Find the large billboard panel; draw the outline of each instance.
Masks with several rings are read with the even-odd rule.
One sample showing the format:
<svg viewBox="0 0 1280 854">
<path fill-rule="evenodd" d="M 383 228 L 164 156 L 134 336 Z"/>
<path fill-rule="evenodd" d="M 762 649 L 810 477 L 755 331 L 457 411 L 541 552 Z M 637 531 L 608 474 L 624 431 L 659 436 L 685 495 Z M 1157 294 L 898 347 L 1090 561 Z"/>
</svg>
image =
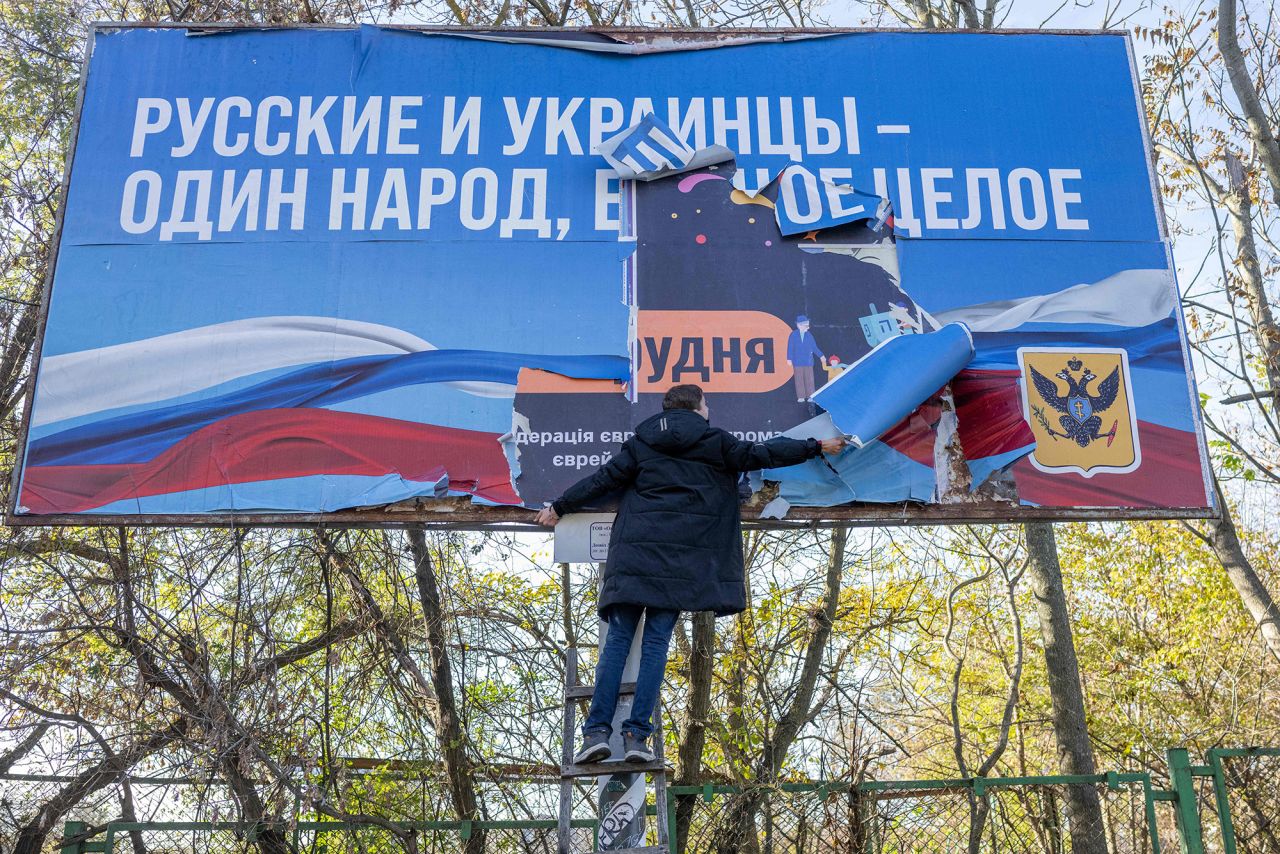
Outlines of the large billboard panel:
<svg viewBox="0 0 1280 854">
<path fill-rule="evenodd" d="M 814 432 L 835 418 L 836 383 L 885 342 L 963 322 L 973 346 L 965 367 L 907 405 L 896 425 L 837 457 L 744 478 L 743 494 L 782 498 L 793 518 L 935 520 L 1201 515 L 1213 507 L 1198 407 L 1127 38 L 1115 34 L 839 32 L 634 38 L 625 34 L 425 31 L 389 28 L 244 30 L 102 26 L 95 31 L 10 518 L 21 523 L 519 519 L 606 460 L 677 381 L 705 387 L 714 423 L 749 441 Z M 649 116 L 665 124 L 689 150 L 721 145 L 732 157 L 651 180 L 622 180 L 595 148 Z M 855 188 L 857 199 L 888 199 L 877 218 L 830 217 Z"/>
</svg>

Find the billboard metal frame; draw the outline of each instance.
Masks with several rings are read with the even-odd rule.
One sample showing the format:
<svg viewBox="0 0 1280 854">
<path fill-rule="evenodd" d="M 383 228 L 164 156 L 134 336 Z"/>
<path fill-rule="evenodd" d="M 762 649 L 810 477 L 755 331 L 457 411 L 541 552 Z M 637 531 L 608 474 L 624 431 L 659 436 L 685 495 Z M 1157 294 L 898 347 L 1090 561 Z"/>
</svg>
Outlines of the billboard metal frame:
<svg viewBox="0 0 1280 854">
<path fill-rule="evenodd" d="M 395 528 L 419 526 L 465 530 L 547 530 L 533 523 L 534 509 L 472 504 L 469 498 L 427 499 L 364 510 L 356 509 L 325 513 L 271 512 L 222 512 L 207 514 L 17 514 L 20 474 L 24 467 L 33 404 L 79 131 L 90 63 L 97 33 L 134 29 L 174 29 L 197 35 L 239 31 L 307 30 L 355 30 L 356 26 L 320 24 L 285 26 L 259 26 L 225 23 L 118 22 L 98 21 L 89 24 L 81 65 L 74 116 L 45 279 L 42 287 L 36 336 L 3 522 L 16 527 L 72 526 L 241 528 L 246 527 L 305 528 Z M 1129 521 L 1218 518 L 1218 507 L 1157 508 L 1093 507 L 1049 508 L 989 500 L 944 503 L 853 503 L 829 507 L 792 507 L 783 520 L 757 518 L 763 503 L 752 500 L 742 509 L 745 527 L 772 529 L 848 526 L 905 526 L 1014 523 L 1025 521 Z M 399 31 L 460 35 L 597 34 L 636 45 L 662 38 L 668 49 L 682 49 L 670 43 L 687 40 L 690 50 L 706 47 L 708 42 L 738 43 L 740 38 L 771 37 L 781 41 L 827 35 L 901 33 L 958 36 L 1116 36 L 1125 40 L 1157 222 L 1174 277 L 1166 216 L 1155 173 L 1150 130 L 1143 104 L 1131 34 L 1126 30 L 1057 29 L 1008 29 L 987 31 L 899 28 L 742 28 L 729 31 L 703 28 L 662 29 L 623 27 L 526 27 L 470 28 L 446 26 L 390 26 Z M 1214 497 L 1203 420 L 1196 414 L 1195 426 L 1207 496 Z M 1176 311 L 1185 363 L 1191 367 L 1183 313 Z M 1187 371 L 1192 401 L 1198 400 L 1194 372 Z"/>
</svg>

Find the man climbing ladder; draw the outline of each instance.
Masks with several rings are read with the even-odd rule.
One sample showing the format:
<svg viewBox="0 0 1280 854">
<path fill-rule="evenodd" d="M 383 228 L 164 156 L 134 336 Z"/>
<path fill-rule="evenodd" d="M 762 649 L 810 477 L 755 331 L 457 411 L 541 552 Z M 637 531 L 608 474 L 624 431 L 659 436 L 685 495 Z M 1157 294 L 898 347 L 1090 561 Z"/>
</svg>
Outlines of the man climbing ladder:
<svg viewBox="0 0 1280 854">
<path fill-rule="evenodd" d="M 538 523 L 553 527 L 564 514 L 576 511 L 610 493 L 621 492 L 598 602 L 599 617 L 609 623 L 604 647 L 600 652 L 590 710 L 582 727 L 583 743 L 573 762 L 586 763 L 607 759 L 623 668 L 642 614 L 645 618 L 639 667 L 630 718 L 622 724 L 625 761 L 651 763 L 656 757 L 648 743 L 674 625 L 680 611 L 713 611 L 718 617 L 741 612 L 746 608 L 738 487 L 741 472 L 790 466 L 825 453 L 838 453 L 845 445 L 844 439 L 799 440 L 780 437 L 761 443 L 743 441 L 709 424 L 709 409 L 700 386 L 676 384 L 665 394 L 662 412 L 643 421 L 606 466 L 574 485 L 537 515 Z"/>
</svg>

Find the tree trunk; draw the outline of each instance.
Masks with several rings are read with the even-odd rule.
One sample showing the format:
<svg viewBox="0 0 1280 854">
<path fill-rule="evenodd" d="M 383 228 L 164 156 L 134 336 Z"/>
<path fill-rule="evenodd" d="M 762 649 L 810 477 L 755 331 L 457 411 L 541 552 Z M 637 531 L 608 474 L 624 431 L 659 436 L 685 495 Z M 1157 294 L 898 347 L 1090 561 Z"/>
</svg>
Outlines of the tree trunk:
<svg viewBox="0 0 1280 854">
<path fill-rule="evenodd" d="M 689 695 L 682 725 L 682 737 L 678 749 L 679 773 L 675 780 L 675 785 L 695 785 L 701 782 L 702 756 L 706 738 L 707 721 L 711 707 L 711 688 L 714 660 L 715 616 L 713 612 L 698 612 L 693 615 L 689 665 Z M 686 852 L 688 833 L 697 801 L 698 795 L 677 796 L 675 839 L 675 852 Z"/>
<path fill-rule="evenodd" d="M 1210 521 L 1206 534 L 1201 535 L 1214 551 L 1246 608 L 1258 627 L 1262 641 L 1268 650 L 1276 659 L 1280 661 L 1280 609 L 1249 560 L 1240 541 L 1231 513 L 1215 476 L 1214 485 L 1220 517 Z"/>
<path fill-rule="evenodd" d="M 466 749 L 467 741 L 458 712 L 450 663 L 447 652 L 447 642 L 442 603 L 432 560 L 422 527 L 409 528 L 408 534 L 415 566 L 415 574 L 426 625 L 431 662 L 431 679 L 437 699 L 438 713 L 438 736 L 454 809 L 461 820 L 479 820 L 473 765 Z M 465 843 L 466 854 L 484 854 L 486 834 L 477 828 Z"/>
<path fill-rule="evenodd" d="M 1267 114 L 1261 103 L 1239 45 L 1236 30 L 1237 9 L 1236 0 L 1218 0 L 1218 46 L 1234 92 L 1239 102 L 1250 131 L 1249 135 L 1263 164 L 1276 201 L 1280 204 L 1280 144 L 1268 120 Z"/>
<path fill-rule="evenodd" d="M 1280 328 L 1274 318 L 1257 252 L 1252 221 L 1253 208 L 1247 183 L 1243 180 L 1243 171 L 1238 159 L 1228 154 L 1228 172 L 1232 176 L 1229 188 L 1221 197 L 1231 219 L 1236 246 L 1236 266 L 1248 308 L 1253 334 L 1259 346 L 1269 389 L 1275 395 L 1280 395 Z M 1280 397 L 1272 397 L 1271 408 L 1280 414 Z M 1231 288 L 1230 282 L 1224 282 L 1224 287 Z"/>
<path fill-rule="evenodd" d="M 1078 663 L 1052 524 L 1047 522 L 1027 522 L 1025 526 L 1030 561 L 1028 567 L 1037 604 L 1052 706 L 1052 719 L 1058 750 L 1059 773 L 1072 775 L 1091 775 L 1097 772 L 1088 731 Z M 1073 854 L 1107 854 L 1104 825 L 1098 793 L 1093 785 L 1068 786 L 1066 802 Z"/>
</svg>

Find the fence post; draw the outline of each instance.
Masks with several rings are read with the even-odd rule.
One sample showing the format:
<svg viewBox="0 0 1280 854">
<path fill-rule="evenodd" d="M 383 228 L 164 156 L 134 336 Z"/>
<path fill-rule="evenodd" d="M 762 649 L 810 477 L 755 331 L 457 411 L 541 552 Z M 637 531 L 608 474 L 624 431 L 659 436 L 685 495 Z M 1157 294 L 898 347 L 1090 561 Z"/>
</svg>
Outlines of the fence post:
<svg viewBox="0 0 1280 854">
<path fill-rule="evenodd" d="M 1202 826 L 1200 821 L 1198 800 L 1188 752 L 1185 748 L 1170 748 L 1167 753 L 1171 785 L 1176 797 L 1175 812 L 1183 854 L 1204 854 Z"/>
<path fill-rule="evenodd" d="M 79 821 L 68 821 L 64 823 L 63 840 L 63 844 L 60 849 L 60 854 L 81 854 L 83 847 L 83 840 L 68 844 L 68 841 L 84 831 L 87 823 Z"/>
<path fill-rule="evenodd" d="M 1236 854 L 1237 848 L 1224 769 L 1222 761 L 1222 756 L 1217 749 L 1212 748 L 1207 751 L 1207 758 L 1212 774 L 1215 793 L 1215 799 L 1221 827 L 1224 854 Z"/>
<path fill-rule="evenodd" d="M 680 845 L 678 837 L 677 802 L 677 798 L 673 797 L 669 794 L 667 798 L 667 814 L 668 844 L 670 852 L 678 852 L 678 854 L 683 854 L 683 849 Z"/>
<path fill-rule="evenodd" d="M 1152 854 L 1162 854 L 1161 844 L 1157 822 L 1157 815 L 1155 807 L 1156 793 L 1149 774 L 1144 773 L 1142 781 L 1146 821 Z"/>
</svg>

